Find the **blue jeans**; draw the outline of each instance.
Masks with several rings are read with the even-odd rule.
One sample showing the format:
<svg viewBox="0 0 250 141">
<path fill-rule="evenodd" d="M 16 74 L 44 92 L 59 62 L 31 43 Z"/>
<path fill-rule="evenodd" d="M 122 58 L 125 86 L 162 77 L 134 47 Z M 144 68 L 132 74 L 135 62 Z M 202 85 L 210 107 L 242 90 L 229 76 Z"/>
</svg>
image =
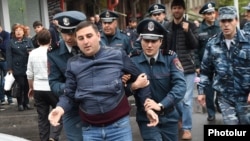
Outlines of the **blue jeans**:
<svg viewBox="0 0 250 141">
<path fill-rule="evenodd" d="M 186 82 L 187 87 L 186 92 L 184 96 L 183 100 L 182 100 L 178 103 L 177 103 L 176 107 L 178 111 L 180 114 L 182 121 L 182 129 L 185 130 L 191 130 L 192 128 L 192 119 L 193 101 L 193 93 L 194 85 L 195 73 L 191 73 L 193 74 L 184 74 L 184 75 Z"/>
<path fill-rule="evenodd" d="M 74 107 L 73 107 L 71 111 L 67 112 L 63 115 L 63 127 L 66 135 L 67 141 L 82 141 L 82 123 L 81 119 L 79 115 L 79 109 L 77 105 Z"/>
<path fill-rule="evenodd" d="M 125 141 L 132 141 L 132 131 L 130 123 L 130 119 L 129 116 L 126 116 L 107 126 L 99 127 L 91 125 L 87 123 L 84 123 L 82 130 L 83 140 L 86 141 Z"/>
<path fill-rule="evenodd" d="M 212 87 L 212 84 L 209 84 L 204 90 L 205 95 L 206 93 L 206 105 L 208 116 L 215 116 L 215 110 L 214 95 L 215 97 L 214 91 Z"/>
</svg>

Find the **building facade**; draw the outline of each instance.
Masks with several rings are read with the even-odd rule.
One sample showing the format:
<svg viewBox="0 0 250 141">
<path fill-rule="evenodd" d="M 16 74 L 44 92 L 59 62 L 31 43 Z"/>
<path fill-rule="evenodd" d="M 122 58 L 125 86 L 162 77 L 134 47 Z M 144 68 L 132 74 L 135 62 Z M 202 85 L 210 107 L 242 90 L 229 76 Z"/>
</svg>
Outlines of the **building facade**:
<svg viewBox="0 0 250 141">
<path fill-rule="evenodd" d="M 126 28 L 129 17 L 137 17 L 139 20 L 143 18 L 147 15 L 147 10 L 150 5 L 154 3 L 159 3 L 164 4 L 167 8 L 166 13 L 167 11 L 167 18 L 171 19 L 170 9 L 170 5 L 173 0 L 0 0 L 0 23 L 3 28 L 7 31 L 11 31 L 11 25 L 18 23 L 24 24 L 29 26 L 31 30 L 31 35 L 34 35 L 34 33 L 32 25 L 34 21 L 38 20 L 42 21 L 44 27 L 49 28 L 49 24 L 52 17 L 50 13 L 54 8 L 60 7 L 64 10 L 77 10 L 81 11 L 85 13 L 87 17 L 92 16 L 96 14 L 100 14 L 103 10 L 108 9 L 116 11 L 120 15 L 119 22 L 119 26 L 122 30 Z M 184 0 L 187 4 L 187 13 L 190 13 L 191 20 L 196 18 L 200 16 L 197 12 L 204 3 L 209 0 Z"/>
</svg>

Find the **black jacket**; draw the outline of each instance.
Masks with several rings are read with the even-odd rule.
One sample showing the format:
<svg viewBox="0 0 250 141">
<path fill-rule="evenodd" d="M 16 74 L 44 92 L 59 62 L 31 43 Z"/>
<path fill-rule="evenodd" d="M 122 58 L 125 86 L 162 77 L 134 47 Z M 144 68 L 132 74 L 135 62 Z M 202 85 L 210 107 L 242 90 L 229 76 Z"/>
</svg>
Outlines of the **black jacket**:
<svg viewBox="0 0 250 141">
<path fill-rule="evenodd" d="M 194 49 L 198 48 L 199 47 L 198 36 L 198 29 L 195 25 L 195 24 L 185 20 L 185 19 L 182 20 L 189 23 L 189 28 L 188 32 L 184 32 L 184 31 L 182 28 L 181 23 L 178 25 L 174 24 L 174 22 L 169 22 L 166 28 L 168 30 L 167 37 L 167 48 L 164 49 L 167 51 L 172 50 L 176 52 L 184 69 L 184 72 L 185 74 L 194 73 L 196 68 L 195 63 L 195 58 Z"/>
</svg>

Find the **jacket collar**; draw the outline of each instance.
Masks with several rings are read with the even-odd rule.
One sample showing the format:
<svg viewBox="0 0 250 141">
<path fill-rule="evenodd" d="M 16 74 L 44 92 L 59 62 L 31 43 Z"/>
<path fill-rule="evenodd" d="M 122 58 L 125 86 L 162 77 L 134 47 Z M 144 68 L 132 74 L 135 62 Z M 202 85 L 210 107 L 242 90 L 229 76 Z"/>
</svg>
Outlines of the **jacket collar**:
<svg viewBox="0 0 250 141">
<path fill-rule="evenodd" d="M 248 42 L 248 41 L 244 35 L 243 36 L 244 32 L 245 31 L 239 30 L 237 27 L 236 31 L 236 35 L 233 37 L 235 38 L 239 41 L 237 42 Z M 220 38 L 216 38 L 215 43 L 215 44 L 219 44 L 221 41 L 225 41 L 224 40 L 223 32 L 219 32 L 221 33 L 218 33 L 218 37 Z"/>
</svg>

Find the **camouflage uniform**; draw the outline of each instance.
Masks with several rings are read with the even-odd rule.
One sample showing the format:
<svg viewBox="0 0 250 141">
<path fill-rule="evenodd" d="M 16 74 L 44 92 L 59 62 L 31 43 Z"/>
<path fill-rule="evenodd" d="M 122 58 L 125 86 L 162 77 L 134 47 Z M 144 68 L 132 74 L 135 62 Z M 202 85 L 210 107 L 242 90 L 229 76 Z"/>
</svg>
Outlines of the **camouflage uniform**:
<svg viewBox="0 0 250 141">
<path fill-rule="evenodd" d="M 246 32 L 250 32 L 250 21 L 248 22 L 246 22 L 243 27 L 243 30 Z"/>
<path fill-rule="evenodd" d="M 204 89 L 209 83 L 209 78 L 214 77 L 213 83 L 213 87 L 218 93 L 218 98 L 220 107 L 222 111 L 223 117 L 225 124 L 246 124 L 244 113 L 242 106 L 246 106 L 250 87 L 250 35 L 244 32 L 237 29 L 237 33 L 234 38 L 231 44 L 230 49 L 227 48 L 225 40 L 222 33 L 220 33 L 213 37 L 208 43 L 206 47 L 201 65 L 201 81 L 198 85 L 199 94 L 204 94 Z"/>
</svg>

